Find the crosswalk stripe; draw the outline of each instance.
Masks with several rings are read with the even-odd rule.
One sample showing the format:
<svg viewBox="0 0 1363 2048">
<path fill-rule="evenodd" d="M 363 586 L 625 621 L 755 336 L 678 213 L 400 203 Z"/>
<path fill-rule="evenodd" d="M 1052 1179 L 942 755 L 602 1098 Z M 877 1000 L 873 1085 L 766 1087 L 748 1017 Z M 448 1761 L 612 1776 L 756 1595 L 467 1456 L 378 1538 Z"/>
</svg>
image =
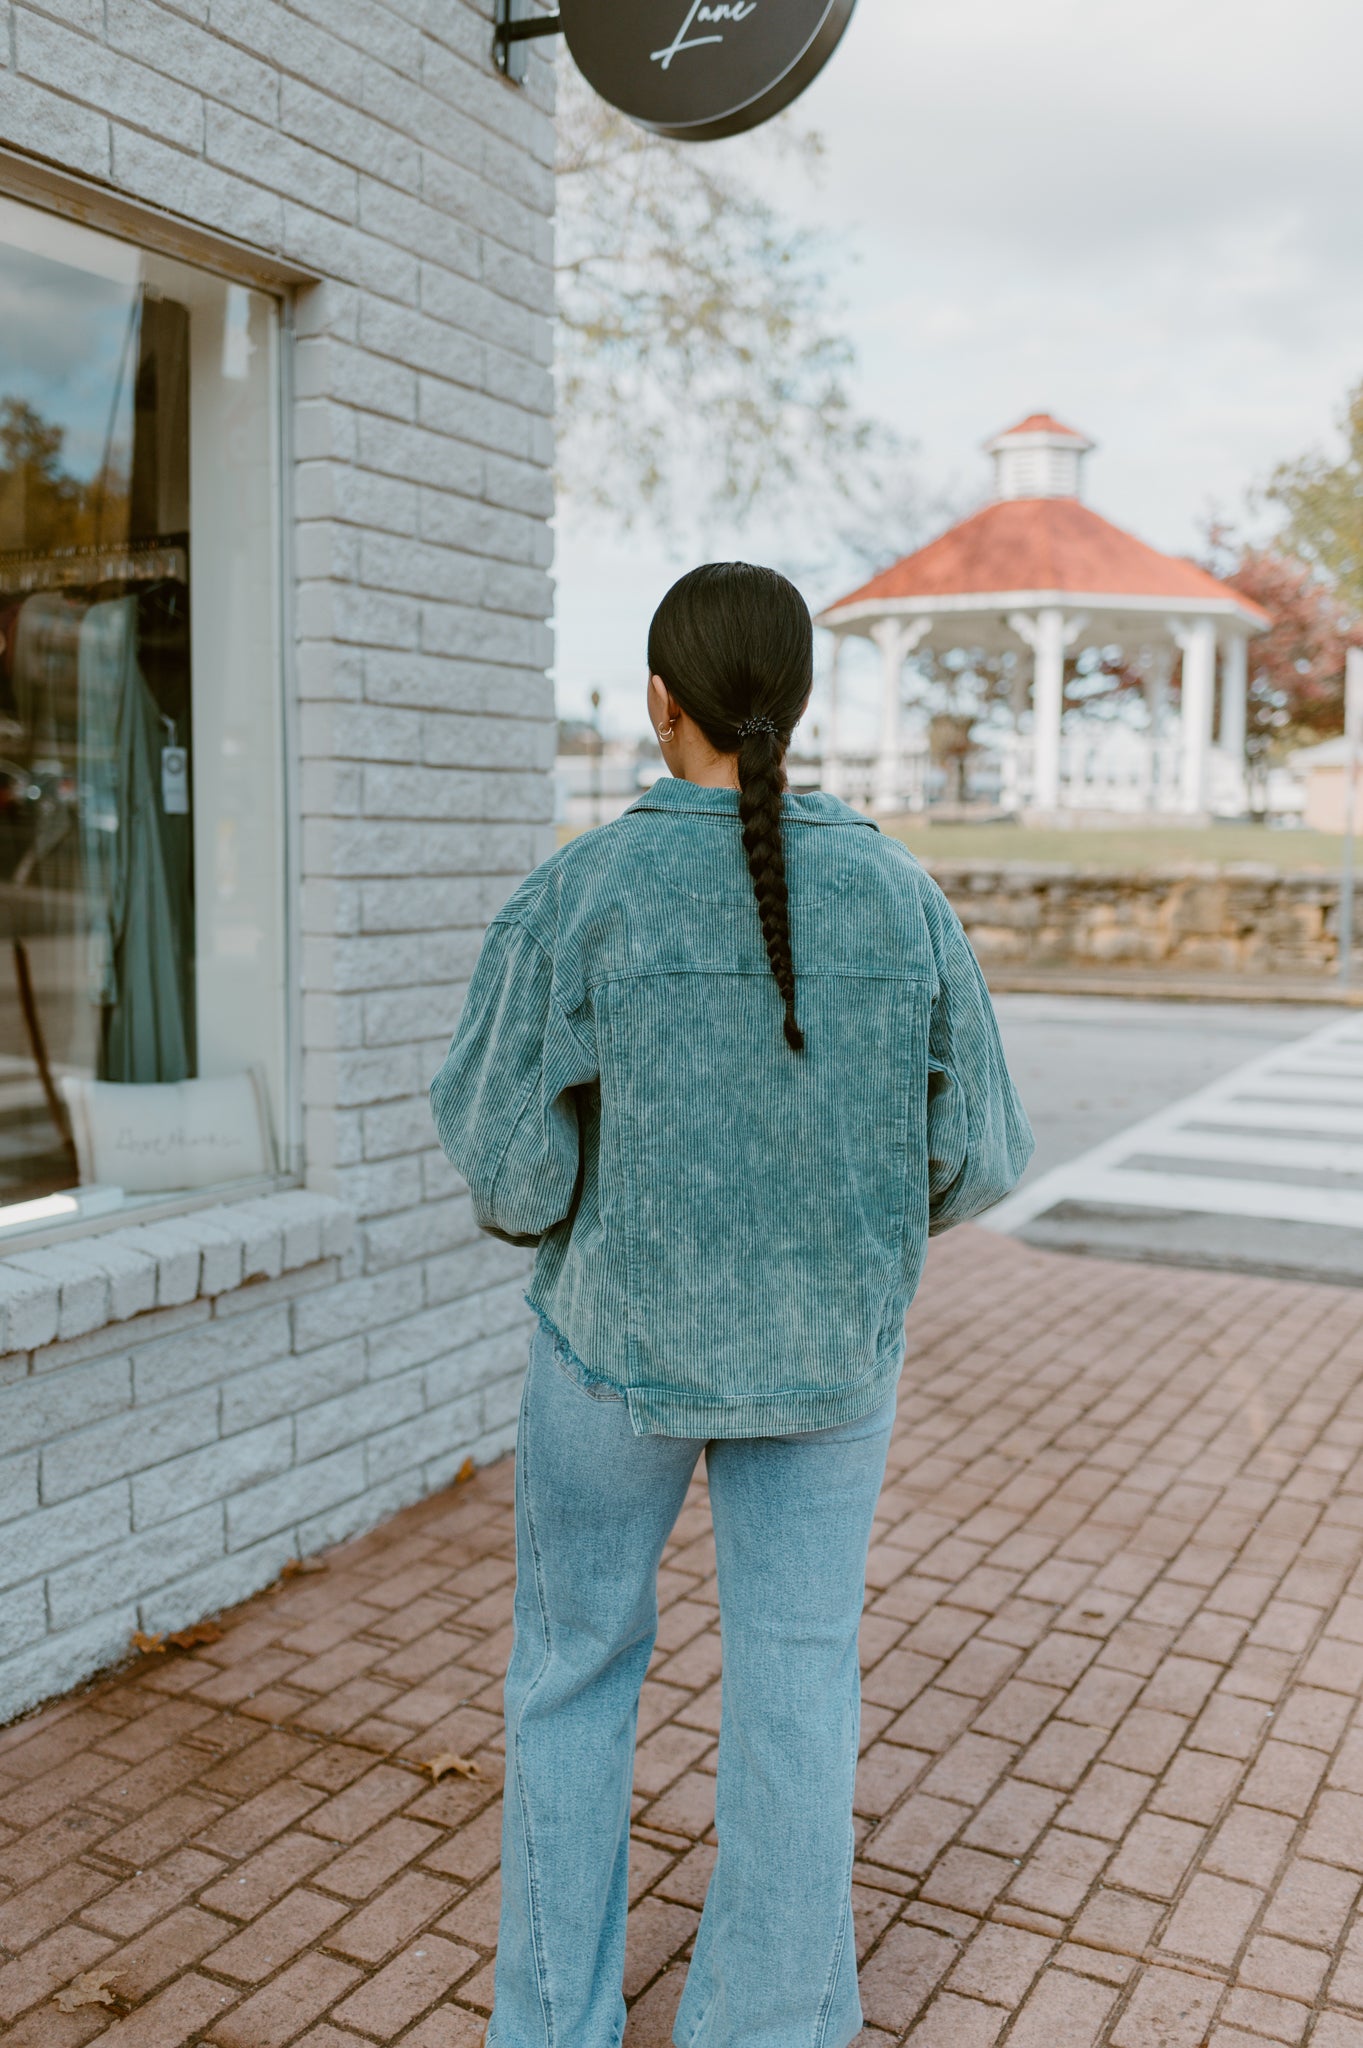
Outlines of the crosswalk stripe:
<svg viewBox="0 0 1363 2048">
<path fill-rule="evenodd" d="M 1363 1190 L 1274 1178 L 1276 1173 L 1363 1174 L 1363 1146 L 1347 1142 L 1363 1136 L 1363 1030 L 1352 1015 L 1287 1046 L 1276 1046 L 1203 1089 L 1031 1182 L 980 1220 L 1003 1234 L 1022 1228 L 1060 1203 L 1102 1207 L 1158 1209 L 1299 1222 L 1363 1229 Z M 1151 1166 L 1160 1159 L 1192 1161 L 1209 1169 L 1202 1173 Z M 1217 1166 L 1258 1169 L 1258 1173 L 1216 1173 Z"/>
<path fill-rule="evenodd" d="M 1163 1174 L 1123 1168 L 1119 1170 L 1097 1170 L 1088 1177 L 1082 1199 L 1088 1204 L 1221 1214 L 1363 1229 L 1363 1193 L 1318 1189 L 1300 1185 L 1177 1174 Z"/>
<path fill-rule="evenodd" d="M 1273 1165 L 1303 1171 L 1316 1170 L 1363 1175 L 1363 1144 L 1352 1144 L 1326 1139 L 1283 1138 L 1262 1134 L 1247 1136 L 1232 1131 L 1172 1131 L 1151 1142 L 1147 1155 L 1263 1166 Z"/>
<path fill-rule="evenodd" d="M 1317 1102 L 1335 1102 L 1349 1106 L 1363 1105 L 1363 1082 L 1341 1079 L 1300 1078 L 1274 1071 L 1237 1088 L 1232 1099 L 1243 1101 L 1264 1097 L 1284 1101 Z"/>
<path fill-rule="evenodd" d="M 1278 1106 L 1268 1101 L 1243 1105 L 1229 1103 L 1212 1105 L 1197 1109 L 1194 1119 L 1200 1124 L 1213 1124 L 1217 1127 L 1312 1132 L 1340 1135 L 1363 1135 L 1363 1110 L 1317 1109 L 1304 1105 Z"/>
<path fill-rule="evenodd" d="M 1285 1075 L 1302 1071 L 1304 1075 L 1337 1075 L 1347 1078 L 1356 1076 L 1358 1072 L 1358 1060 L 1339 1057 L 1329 1053 L 1321 1053 L 1313 1056 L 1308 1053 L 1295 1053 L 1291 1060 L 1283 1064 L 1281 1070 Z"/>
</svg>

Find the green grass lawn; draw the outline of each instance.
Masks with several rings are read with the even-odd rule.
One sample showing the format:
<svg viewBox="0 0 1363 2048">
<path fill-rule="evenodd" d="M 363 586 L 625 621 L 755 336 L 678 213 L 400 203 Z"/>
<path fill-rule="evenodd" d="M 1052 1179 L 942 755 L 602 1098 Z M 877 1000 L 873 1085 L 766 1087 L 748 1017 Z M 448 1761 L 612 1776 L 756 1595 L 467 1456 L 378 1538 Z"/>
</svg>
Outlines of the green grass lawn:
<svg viewBox="0 0 1363 2048">
<path fill-rule="evenodd" d="M 1106 830 L 1031 829 L 1018 825 L 925 824 L 915 817 L 888 821 L 885 826 L 927 864 L 963 860 L 1063 863 L 1070 866 L 1108 870 L 1140 870 L 1193 862 L 1225 865 L 1250 862 L 1286 871 L 1339 870 L 1343 854 L 1343 838 L 1309 831 L 1233 825 L 1186 829 L 1176 826 Z"/>
<path fill-rule="evenodd" d="M 964 860 L 1058 863 L 1073 867 L 1117 871 L 1163 868 L 1194 862 L 1222 866 L 1249 862 L 1285 871 L 1339 871 L 1343 856 L 1343 838 L 1311 831 L 1243 825 L 1186 828 L 1175 825 L 1124 829 L 1034 829 L 1015 824 L 927 824 L 915 816 L 883 821 L 883 825 L 927 864 Z M 582 828 L 559 825 L 558 844 L 567 844 Z"/>
</svg>

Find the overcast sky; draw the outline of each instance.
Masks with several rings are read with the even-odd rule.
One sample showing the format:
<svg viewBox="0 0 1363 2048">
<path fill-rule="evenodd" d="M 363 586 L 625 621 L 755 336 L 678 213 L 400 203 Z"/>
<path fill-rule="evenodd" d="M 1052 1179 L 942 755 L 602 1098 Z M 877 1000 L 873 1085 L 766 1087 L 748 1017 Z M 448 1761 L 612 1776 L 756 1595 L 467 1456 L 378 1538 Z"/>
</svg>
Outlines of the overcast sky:
<svg viewBox="0 0 1363 2048">
<path fill-rule="evenodd" d="M 1355 0 L 906 0 L 860 0 L 843 44 L 797 110 L 828 145 L 822 188 L 792 194 L 799 220 L 832 228 L 853 256 L 838 274 L 860 363 L 858 399 L 918 445 L 916 468 L 928 488 L 978 495 L 987 477 L 979 442 L 1033 409 L 1050 409 L 1100 443 L 1088 466 L 1088 502 L 1156 545 L 1176 553 L 1196 547 L 1208 508 L 1240 513 L 1247 489 L 1280 459 L 1334 440 L 1334 419 L 1347 388 L 1363 374 L 1363 7 Z M 622 537 L 572 514 L 559 520 L 558 678 L 561 713 L 578 714 L 599 686 L 609 729 L 642 730 L 643 641 L 654 602 L 688 563 L 643 533 Z M 745 553 L 741 531 L 706 536 L 713 555 Z M 813 580 L 805 593 L 816 604 L 839 594 Z"/>
</svg>

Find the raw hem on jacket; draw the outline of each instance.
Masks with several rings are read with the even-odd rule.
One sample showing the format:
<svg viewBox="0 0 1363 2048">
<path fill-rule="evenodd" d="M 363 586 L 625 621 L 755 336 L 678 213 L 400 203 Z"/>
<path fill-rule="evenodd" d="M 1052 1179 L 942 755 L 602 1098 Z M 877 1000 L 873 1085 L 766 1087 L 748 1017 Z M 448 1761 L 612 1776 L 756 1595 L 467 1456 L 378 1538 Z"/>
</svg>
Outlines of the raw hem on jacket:
<svg viewBox="0 0 1363 2048">
<path fill-rule="evenodd" d="M 879 1360 L 871 1374 L 832 1389 L 787 1388 L 773 1394 L 701 1396 L 686 1390 L 657 1386 L 622 1387 L 584 1365 L 530 1290 L 524 1298 L 557 1346 L 559 1363 L 587 1394 L 600 1398 L 607 1393 L 625 1401 L 634 1433 L 707 1441 L 723 1438 L 800 1435 L 855 1422 L 882 1405 L 898 1381 L 905 1355 L 902 1331 L 892 1348 Z"/>
</svg>

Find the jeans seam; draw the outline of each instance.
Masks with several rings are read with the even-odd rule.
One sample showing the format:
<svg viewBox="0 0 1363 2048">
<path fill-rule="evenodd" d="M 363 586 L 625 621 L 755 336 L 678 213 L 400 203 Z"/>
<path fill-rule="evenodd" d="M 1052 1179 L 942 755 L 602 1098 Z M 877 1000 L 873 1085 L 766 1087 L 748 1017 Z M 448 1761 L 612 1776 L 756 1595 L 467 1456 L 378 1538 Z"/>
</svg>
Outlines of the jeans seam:
<svg viewBox="0 0 1363 2048">
<path fill-rule="evenodd" d="M 850 1882 L 851 1872 L 848 1868 L 849 1897 L 843 1904 L 828 1980 L 820 2007 L 813 2039 L 813 2048 L 824 2048 L 831 2014 L 833 1999 L 846 1941 L 847 1925 L 850 1912 Z"/>
<path fill-rule="evenodd" d="M 705 2004 L 687 2038 L 687 2048 L 694 2048 L 694 2044 L 701 2039 L 713 2008 L 717 1993 L 712 1971 L 710 1990 Z M 688 1963 L 688 1976 L 690 1966 Z"/>
<path fill-rule="evenodd" d="M 855 1856 L 855 1829 L 849 1816 L 842 1908 L 827 1982 L 820 2006 L 813 2036 L 813 2048 L 824 2048 L 838 1976 L 844 1952 L 851 1909 L 851 1886 Z M 854 1663 L 855 1694 L 851 1743 L 851 1767 L 854 1779 L 859 1749 L 859 1728 L 860 1678 L 859 1663 Z"/>
<path fill-rule="evenodd" d="M 534 1959 L 536 1984 L 548 2048 L 552 2048 L 555 2033 L 552 2008 L 544 1978 L 543 1934 L 538 1872 L 519 1742 L 517 1738 L 515 1763 L 516 1785 L 525 1845 L 527 1887 L 529 1895 L 531 1947 Z M 527 1400 L 516 1454 L 524 1476 L 523 1502 L 533 1564 L 533 1575 L 544 1643 L 541 1667 L 527 1688 L 517 1720 L 516 1737 L 526 1713 L 549 1668 L 551 1652 L 548 1606 L 543 1580 L 542 1556 L 531 1507 L 525 1421 L 530 1405 Z"/>
</svg>

